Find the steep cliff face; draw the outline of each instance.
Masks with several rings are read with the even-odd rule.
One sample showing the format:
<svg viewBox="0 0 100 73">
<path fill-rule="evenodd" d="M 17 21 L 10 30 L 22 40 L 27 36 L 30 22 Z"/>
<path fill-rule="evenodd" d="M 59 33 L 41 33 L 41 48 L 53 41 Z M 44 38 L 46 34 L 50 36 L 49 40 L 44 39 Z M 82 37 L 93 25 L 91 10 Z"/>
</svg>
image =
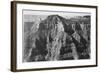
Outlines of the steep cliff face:
<svg viewBox="0 0 100 73">
<path fill-rule="evenodd" d="M 82 22 L 78 22 L 80 21 L 78 18 L 77 21 L 75 21 L 71 19 L 66 19 L 58 15 L 51 15 L 49 16 L 44 20 L 40 21 L 41 22 L 37 25 L 39 25 L 35 32 L 33 31 L 29 32 L 31 33 L 29 37 L 25 38 L 28 40 L 30 40 L 30 42 L 26 43 L 25 48 L 28 46 L 29 46 L 28 43 L 32 43 L 30 44 L 30 48 L 27 55 L 26 56 L 25 61 L 29 62 L 36 61 L 47 61 L 64 60 L 81 59 L 86 59 L 90 58 L 89 53 L 90 55 L 90 35 L 89 28 L 90 30 L 89 24 L 91 23 L 87 23 L 85 24 L 86 21 L 81 20 L 81 21 Z M 85 20 L 87 20 L 86 18 Z"/>
</svg>

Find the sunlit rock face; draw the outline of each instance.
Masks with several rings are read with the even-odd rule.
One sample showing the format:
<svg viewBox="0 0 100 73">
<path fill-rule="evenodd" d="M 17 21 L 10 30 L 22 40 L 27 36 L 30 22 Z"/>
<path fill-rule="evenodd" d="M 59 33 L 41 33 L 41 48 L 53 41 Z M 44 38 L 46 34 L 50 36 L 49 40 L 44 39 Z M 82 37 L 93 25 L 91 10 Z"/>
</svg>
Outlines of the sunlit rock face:
<svg viewBox="0 0 100 73">
<path fill-rule="evenodd" d="M 87 19 L 86 17 L 83 17 L 83 19 L 75 19 L 77 20 L 71 19 L 67 19 L 62 17 L 58 15 L 51 15 L 49 16 L 45 19 L 38 22 L 39 23 L 35 25 L 35 22 L 34 25 L 31 27 L 29 28 L 32 29 L 23 36 L 25 36 L 24 39 L 25 44 L 24 45 L 24 57 L 23 61 L 26 62 L 43 61 L 50 61 L 63 60 L 67 60 L 84 59 L 89 59 L 90 57 L 90 20 L 89 22 L 90 17 L 88 15 Z"/>
</svg>

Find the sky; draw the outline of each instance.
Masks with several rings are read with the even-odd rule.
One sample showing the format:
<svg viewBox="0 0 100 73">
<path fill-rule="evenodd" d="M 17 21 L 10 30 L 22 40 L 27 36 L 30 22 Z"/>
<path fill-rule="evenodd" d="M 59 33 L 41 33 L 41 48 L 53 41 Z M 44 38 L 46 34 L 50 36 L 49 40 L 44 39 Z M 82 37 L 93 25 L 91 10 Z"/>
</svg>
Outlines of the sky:
<svg viewBox="0 0 100 73">
<path fill-rule="evenodd" d="M 65 18 L 69 18 L 79 16 L 91 15 L 91 13 L 81 12 L 73 12 L 65 11 L 67 12 L 62 11 L 64 12 L 60 11 L 59 12 L 57 11 L 42 11 L 44 10 L 41 11 L 37 10 L 39 11 L 31 10 L 25 10 L 23 11 L 24 21 L 35 21 L 39 19 L 37 18 L 41 18 L 43 20 L 49 15 L 59 15 Z"/>
</svg>

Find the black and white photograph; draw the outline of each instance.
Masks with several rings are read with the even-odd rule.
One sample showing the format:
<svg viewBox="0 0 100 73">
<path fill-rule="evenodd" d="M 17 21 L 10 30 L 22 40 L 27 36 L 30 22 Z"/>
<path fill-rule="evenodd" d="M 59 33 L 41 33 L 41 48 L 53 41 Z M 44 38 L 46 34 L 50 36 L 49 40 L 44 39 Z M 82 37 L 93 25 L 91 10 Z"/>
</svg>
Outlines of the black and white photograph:
<svg viewBox="0 0 100 73">
<path fill-rule="evenodd" d="M 75 60 L 86 59 L 90 59 L 91 57 L 91 49 L 90 45 L 91 37 L 90 38 L 91 30 L 90 32 L 91 26 L 91 14 L 89 13 L 85 13 L 67 12 L 63 12 L 67 14 L 64 14 L 64 16 L 62 11 L 62 15 L 57 14 L 53 14 L 53 11 L 51 15 L 49 15 L 50 12 L 49 11 L 47 16 L 46 14 L 45 16 L 45 11 L 36 11 L 44 14 L 44 15 L 37 15 L 39 14 L 34 15 L 35 10 L 31 11 L 23 10 L 23 38 L 23 62 L 29 62 L 46 61 L 51 61 L 68 60 Z M 30 12 L 30 14 L 25 14 L 24 12 Z"/>
<path fill-rule="evenodd" d="M 11 8 L 12 7 L 11 13 L 12 11 L 11 20 L 11 70 L 15 72 L 20 71 L 28 71 L 43 70 L 62 69 L 73 68 L 92 67 L 96 67 L 97 65 L 97 6 L 80 5 L 66 4 L 51 3 L 31 2 L 24 2 L 14 1 L 13 0 Z"/>
</svg>

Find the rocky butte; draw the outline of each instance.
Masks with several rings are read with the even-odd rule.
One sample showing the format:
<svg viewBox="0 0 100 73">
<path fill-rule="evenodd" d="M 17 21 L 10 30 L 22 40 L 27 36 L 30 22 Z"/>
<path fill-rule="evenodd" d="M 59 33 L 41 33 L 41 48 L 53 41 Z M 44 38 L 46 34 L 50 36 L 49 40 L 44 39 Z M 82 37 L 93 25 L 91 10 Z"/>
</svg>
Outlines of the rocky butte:
<svg viewBox="0 0 100 73">
<path fill-rule="evenodd" d="M 36 25 L 38 25 L 37 29 L 35 26 L 36 26 L 35 24 L 33 25 L 35 28 L 32 28 L 28 34 L 27 32 L 27 37 L 24 38 L 25 45 L 24 48 L 25 48 L 24 51 L 25 56 L 24 57 L 24 62 L 42 61 L 51 61 L 66 60 L 70 60 L 85 59 L 89 59 L 90 57 L 90 16 L 84 16 L 80 18 L 73 18 L 67 19 L 61 16 L 57 15 L 48 15 L 46 19 L 42 20 Z"/>
</svg>

